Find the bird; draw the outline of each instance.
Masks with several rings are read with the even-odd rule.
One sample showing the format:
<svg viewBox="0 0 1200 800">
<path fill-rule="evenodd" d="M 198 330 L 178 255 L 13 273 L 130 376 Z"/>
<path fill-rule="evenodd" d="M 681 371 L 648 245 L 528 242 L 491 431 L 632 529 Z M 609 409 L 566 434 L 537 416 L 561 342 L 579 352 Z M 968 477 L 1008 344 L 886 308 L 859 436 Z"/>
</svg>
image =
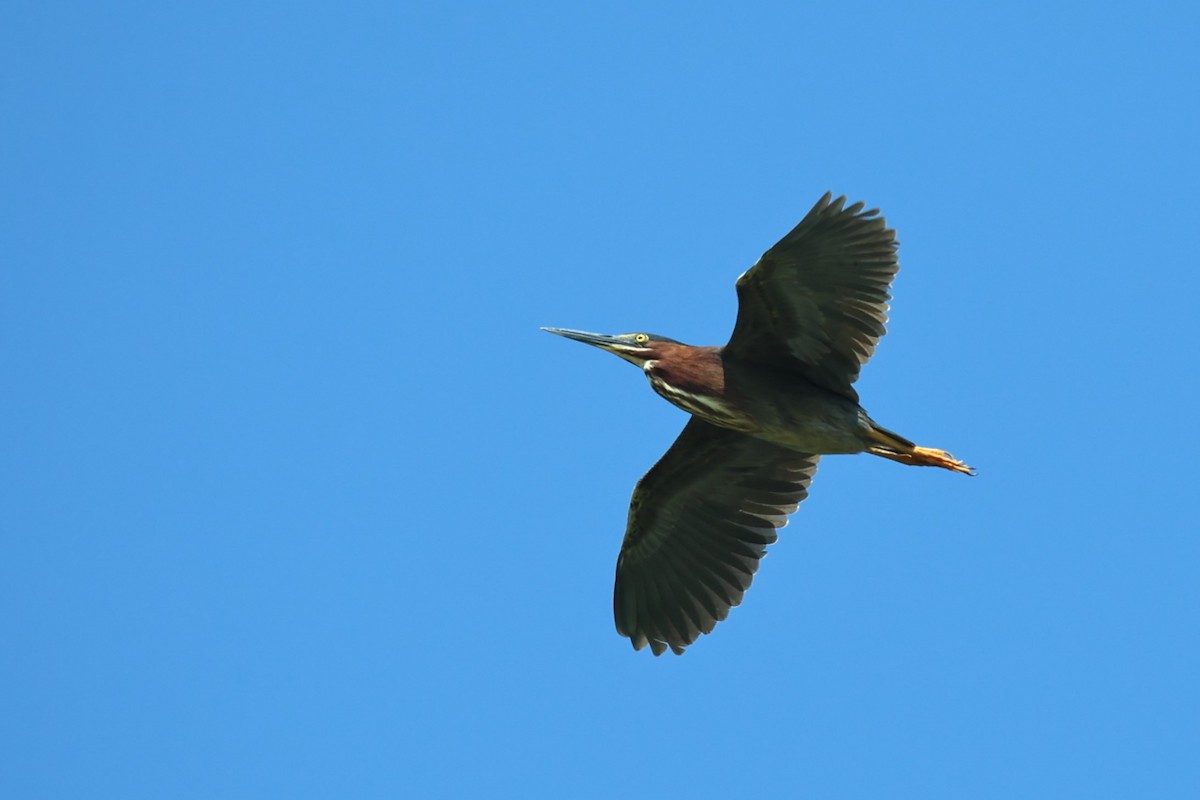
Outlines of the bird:
<svg viewBox="0 0 1200 800">
<path fill-rule="evenodd" d="M 892 282 L 899 268 L 896 236 L 879 211 L 826 192 L 796 226 L 736 280 L 738 312 L 731 336 L 724 346 L 693 346 L 648 332 L 607 335 L 549 326 L 542 330 L 602 349 L 642 369 L 655 393 L 692 415 L 673 444 L 635 486 L 617 563 L 613 602 L 616 629 L 638 651 L 648 646 L 656 657 L 669 650 L 678 655 L 727 617 L 748 590 L 767 549 L 807 494 L 821 455 L 867 453 L 908 465 L 936 467 L 973 476 L 977 471 L 943 450 L 923 447 L 875 422 L 862 407 L 854 383 L 885 332 Z"/>
</svg>

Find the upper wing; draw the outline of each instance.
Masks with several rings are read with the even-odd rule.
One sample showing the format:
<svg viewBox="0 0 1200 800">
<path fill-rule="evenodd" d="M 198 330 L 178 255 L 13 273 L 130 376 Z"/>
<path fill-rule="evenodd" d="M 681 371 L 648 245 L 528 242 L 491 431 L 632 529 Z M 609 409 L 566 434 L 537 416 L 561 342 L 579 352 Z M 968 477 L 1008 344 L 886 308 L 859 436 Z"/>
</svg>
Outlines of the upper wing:
<svg viewBox="0 0 1200 800">
<path fill-rule="evenodd" d="M 731 430 L 720 428 L 693 417 L 669 450 L 639 482 L 632 497 L 627 529 L 617 563 L 614 608 L 617 632 L 630 638 L 636 650 L 649 644 L 657 656 L 669 647 L 677 654 L 727 616 L 730 608 L 740 603 L 766 550 L 806 494 L 820 456 L 800 454 Z"/>
<path fill-rule="evenodd" d="M 857 401 L 857 394 L 851 387 L 885 331 L 890 285 L 898 269 L 895 234 L 876 210 L 864 211 L 861 201 L 844 209 L 845 196 L 832 201 L 828 192 L 793 230 L 769 250 L 737 282 L 739 309 L 737 321 L 726 349 L 728 355 L 797 371 L 818 385 Z"/>
</svg>

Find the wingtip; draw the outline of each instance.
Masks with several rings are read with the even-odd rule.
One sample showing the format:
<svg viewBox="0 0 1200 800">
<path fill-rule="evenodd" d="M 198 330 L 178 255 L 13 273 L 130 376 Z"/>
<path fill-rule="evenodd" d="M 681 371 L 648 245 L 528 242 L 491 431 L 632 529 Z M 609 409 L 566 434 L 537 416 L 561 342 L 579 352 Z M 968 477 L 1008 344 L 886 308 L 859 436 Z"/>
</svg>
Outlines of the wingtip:
<svg viewBox="0 0 1200 800">
<path fill-rule="evenodd" d="M 653 655 L 657 657 L 663 655 L 669 649 L 676 655 L 682 655 L 685 651 L 686 645 L 681 645 L 671 642 L 666 642 L 656 639 L 648 638 L 645 634 L 638 633 L 629 636 L 630 642 L 635 651 L 640 651 L 649 646 Z"/>
</svg>

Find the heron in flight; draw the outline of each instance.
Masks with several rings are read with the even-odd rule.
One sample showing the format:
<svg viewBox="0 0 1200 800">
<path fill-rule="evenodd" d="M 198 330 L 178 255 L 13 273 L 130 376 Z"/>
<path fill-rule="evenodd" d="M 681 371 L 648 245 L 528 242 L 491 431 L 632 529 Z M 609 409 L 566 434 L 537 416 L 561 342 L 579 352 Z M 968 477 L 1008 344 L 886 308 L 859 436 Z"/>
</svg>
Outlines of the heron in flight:
<svg viewBox="0 0 1200 800">
<path fill-rule="evenodd" d="M 713 629 L 743 598 L 767 549 L 806 495 L 821 455 L 865 452 L 907 465 L 938 467 L 970 475 L 975 471 L 943 450 L 922 447 L 876 423 L 860 405 L 854 383 L 885 332 L 890 285 L 898 269 L 896 236 L 877 211 L 825 194 L 795 228 L 769 250 L 737 280 L 738 317 L 725 347 L 693 346 L 647 332 L 607 335 L 557 328 L 544 330 L 603 349 L 641 368 L 654 391 L 692 416 L 675 442 L 635 487 L 617 565 L 614 602 L 616 628 L 638 651 L 648 645 L 656 656 L 670 649 L 676 654 Z"/>
</svg>

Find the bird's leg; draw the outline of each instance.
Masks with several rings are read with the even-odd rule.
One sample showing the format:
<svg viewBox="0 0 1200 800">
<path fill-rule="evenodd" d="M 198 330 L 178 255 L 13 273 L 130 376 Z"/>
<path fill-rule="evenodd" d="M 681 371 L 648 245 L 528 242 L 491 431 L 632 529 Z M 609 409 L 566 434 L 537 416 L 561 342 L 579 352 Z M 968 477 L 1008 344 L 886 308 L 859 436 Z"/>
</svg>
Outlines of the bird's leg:
<svg viewBox="0 0 1200 800">
<path fill-rule="evenodd" d="M 945 451 L 913 445 L 911 449 L 905 448 L 905 452 L 900 452 L 884 446 L 873 446 L 868 448 L 867 452 L 901 463 L 916 466 L 929 466 L 942 468 L 973 476 L 977 473 L 975 469 L 956 459 L 949 453 Z"/>
</svg>

